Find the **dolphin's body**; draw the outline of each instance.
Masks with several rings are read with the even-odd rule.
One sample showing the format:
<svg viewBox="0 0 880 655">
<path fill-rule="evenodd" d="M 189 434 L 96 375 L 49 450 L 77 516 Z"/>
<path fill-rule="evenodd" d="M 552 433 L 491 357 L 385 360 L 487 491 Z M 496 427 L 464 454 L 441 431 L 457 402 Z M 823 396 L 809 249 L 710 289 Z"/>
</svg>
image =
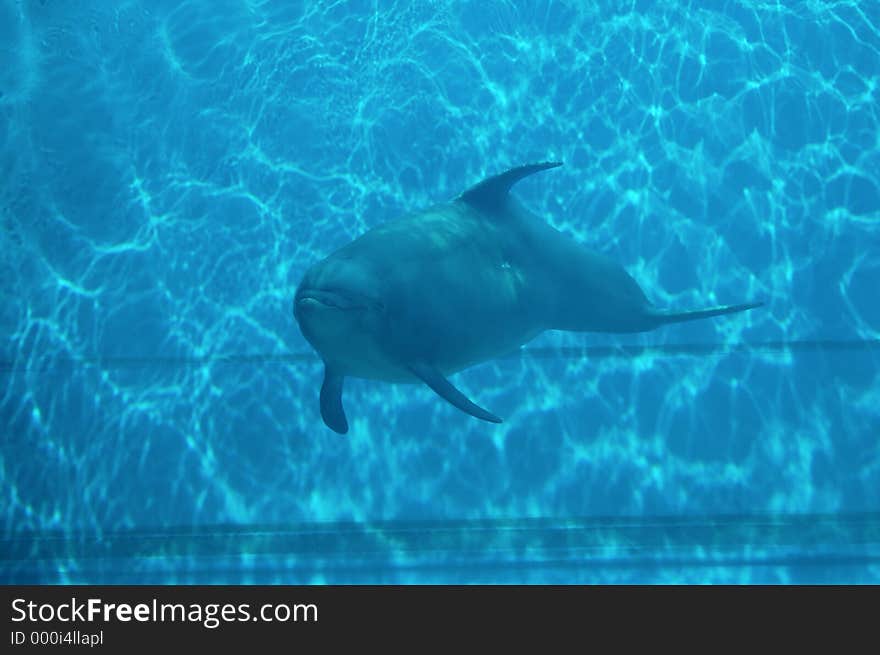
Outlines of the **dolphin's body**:
<svg viewBox="0 0 880 655">
<path fill-rule="evenodd" d="M 344 376 L 399 382 L 423 382 L 454 406 L 480 419 L 498 423 L 501 419 L 470 401 L 447 380 L 447 375 L 514 350 L 547 329 L 625 333 L 647 331 L 665 324 L 739 312 L 761 305 L 752 303 L 675 314 L 654 308 L 633 278 L 611 260 L 591 252 L 528 212 L 507 193 L 523 177 L 562 164 L 543 163 L 519 167 L 485 180 L 452 201 L 376 227 L 310 268 L 295 293 L 294 314 L 304 335 L 324 359 L 325 368 L 320 400 L 323 421 L 340 434 L 349 430 L 341 399 Z"/>
</svg>

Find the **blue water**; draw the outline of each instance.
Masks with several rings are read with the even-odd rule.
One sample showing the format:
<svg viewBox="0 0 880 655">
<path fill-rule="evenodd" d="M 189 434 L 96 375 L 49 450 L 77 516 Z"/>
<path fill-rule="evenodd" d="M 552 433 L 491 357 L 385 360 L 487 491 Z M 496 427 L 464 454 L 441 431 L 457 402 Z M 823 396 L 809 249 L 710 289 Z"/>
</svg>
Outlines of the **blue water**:
<svg viewBox="0 0 880 655">
<path fill-rule="evenodd" d="M 880 568 L 880 2 L 859 0 L 835 2 L 372 2 L 4 0 L 0 5 L 0 516 L 0 580 L 19 582 L 879 582 Z M 457 374 L 455 384 L 506 420 L 498 427 L 467 417 L 420 386 L 348 380 L 345 399 L 352 431 L 340 438 L 321 423 L 317 399 L 322 367 L 292 319 L 292 294 L 306 268 L 374 225 L 449 198 L 491 173 L 545 159 L 566 164 L 518 184 L 517 197 L 551 224 L 621 263 L 659 306 L 684 309 L 761 299 L 764 309 L 627 337 L 547 332 L 518 355 Z"/>
</svg>

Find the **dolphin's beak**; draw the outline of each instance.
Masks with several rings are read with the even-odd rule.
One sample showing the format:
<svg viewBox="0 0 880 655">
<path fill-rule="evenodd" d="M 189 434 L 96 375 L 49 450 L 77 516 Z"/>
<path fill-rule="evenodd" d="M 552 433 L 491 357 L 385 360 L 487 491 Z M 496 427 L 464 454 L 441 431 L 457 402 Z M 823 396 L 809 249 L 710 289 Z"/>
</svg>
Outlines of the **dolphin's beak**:
<svg viewBox="0 0 880 655">
<path fill-rule="evenodd" d="M 297 290 L 294 302 L 294 312 L 307 311 L 312 308 L 330 308 L 343 310 L 366 309 L 372 305 L 369 301 L 357 295 L 337 290 L 326 290 L 307 288 Z"/>
</svg>

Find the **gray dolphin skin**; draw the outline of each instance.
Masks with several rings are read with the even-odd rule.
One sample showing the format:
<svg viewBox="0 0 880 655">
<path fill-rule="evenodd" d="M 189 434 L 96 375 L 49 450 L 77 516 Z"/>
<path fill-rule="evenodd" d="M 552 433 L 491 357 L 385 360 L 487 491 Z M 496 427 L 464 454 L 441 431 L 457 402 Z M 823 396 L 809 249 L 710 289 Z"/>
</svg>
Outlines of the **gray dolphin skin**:
<svg viewBox="0 0 880 655">
<path fill-rule="evenodd" d="M 451 201 L 376 227 L 308 269 L 294 296 L 294 314 L 303 334 L 324 360 L 324 378 L 320 393 L 320 411 L 325 424 L 342 435 L 349 430 L 341 399 L 345 376 L 396 382 L 422 382 L 457 408 L 477 418 L 499 424 L 501 419 L 472 402 L 446 378 L 455 372 L 515 350 L 546 330 L 627 333 L 649 331 L 663 325 L 750 310 L 764 303 L 755 302 L 677 313 L 654 308 L 636 282 L 616 263 L 585 248 L 526 210 L 508 193 L 513 185 L 527 176 L 562 165 L 548 162 L 521 166 L 484 180 Z"/>
</svg>

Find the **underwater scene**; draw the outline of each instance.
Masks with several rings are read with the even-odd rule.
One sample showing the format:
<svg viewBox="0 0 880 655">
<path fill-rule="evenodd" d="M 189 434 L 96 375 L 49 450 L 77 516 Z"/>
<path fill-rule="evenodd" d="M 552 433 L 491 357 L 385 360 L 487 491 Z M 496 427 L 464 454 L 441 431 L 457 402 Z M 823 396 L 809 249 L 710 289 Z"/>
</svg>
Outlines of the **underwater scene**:
<svg viewBox="0 0 880 655">
<path fill-rule="evenodd" d="M 0 4 L 0 505 L 0 583 L 878 583 L 880 574 L 880 2 L 855 0 L 828 2 L 389 1 L 381 2 L 2 0 Z M 592 315 L 618 311 L 611 298 L 625 269 L 658 312 L 686 312 L 727 305 L 764 303 L 745 311 L 629 332 L 520 329 L 521 342 L 445 376 L 414 363 L 412 384 L 345 376 L 343 436 L 333 395 L 336 384 L 294 314 L 294 297 L 308 270 L 374 227 L 454 200 L 489 177 L 543 161 L 563 164 L 519 179 L 509 193 L 535 220 L 615 265 L 589 272 L 589 303 L 570 278 L 578 273 L 541 237 L 528 243 L 548 274 L 524 275 L 492 249 L 520 228 L 502 216 L 446 252 L 478 310 L 505 301 L 503 279 L 532 293 L 518 320 L 550 326 L 544 301 Z M 414 312 L 452 297 L 430 277 L 440 262 L 407 246 L 385 246 L 376 261 L 413 283 L 406 309 Z M 449 322 L 495 349 L 510 322 L 481 323 L 462 311 Z M 346 331 L 337 344 L 364 358 L 374 343 Z M 321 310 L 351 310 L 351 301 L 310 299 Z M 415 234 L 441 241 L 441 220 Z"/>
</svg>

